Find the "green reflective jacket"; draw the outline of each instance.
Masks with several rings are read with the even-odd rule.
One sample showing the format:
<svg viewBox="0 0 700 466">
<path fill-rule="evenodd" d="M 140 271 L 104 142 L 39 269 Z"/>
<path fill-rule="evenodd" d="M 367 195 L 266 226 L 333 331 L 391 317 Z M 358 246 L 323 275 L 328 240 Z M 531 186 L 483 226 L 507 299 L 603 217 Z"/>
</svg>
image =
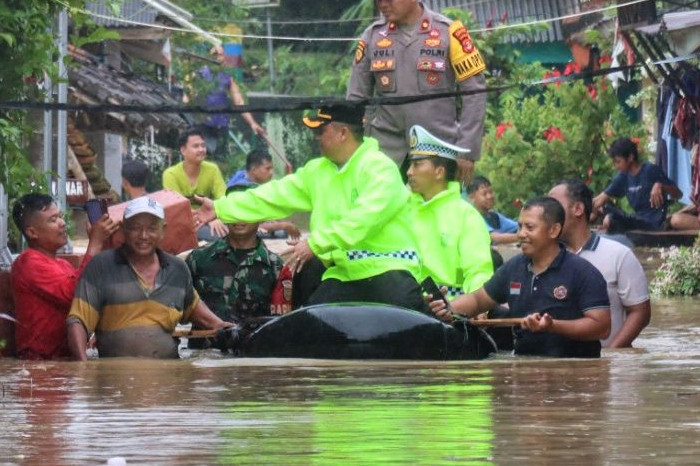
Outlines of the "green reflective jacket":
<svg viewBox="0 0 700 466">
<path fill-rule="evenodd" d="M 493 274 L 493 268 L 490 249 L 490 236 L 480 213 L 460 196 L 459 183 L 449 182 L 446 190 L 439 193 L 427 202 L 423 200 L 422 196 L 414 193 L 411 198 L 414 217 L 413 225 L 418 239 L 419 254 L 422 262 L 421 280 L 430 275 L 437 284 L 448 288 L 448 298 L 452 299 L 460 294 L 474 291 L 481 287 Z"/>
<path fill-rule="evenodd" d="M 409 193 L 402 181 L 396 164 L 380 151 L 376 139 L 366 137 L 347 163 L 340 168 L 324 156 L 313 159 L 295 173 L 248 191 L 231 193 L 224 198 L 214 201 L 217 216 L 226 223 L 239 221 L 250 222 L 285 218 L 296 211 L 311 211 L 309 246 L 328 268 L 323 279 L 333 278 L 345 281 L 364 279 L 392 270 L 407 270 L 418 279 L 419 267 L 415 238 L 410 225 Z"/>
</svg>

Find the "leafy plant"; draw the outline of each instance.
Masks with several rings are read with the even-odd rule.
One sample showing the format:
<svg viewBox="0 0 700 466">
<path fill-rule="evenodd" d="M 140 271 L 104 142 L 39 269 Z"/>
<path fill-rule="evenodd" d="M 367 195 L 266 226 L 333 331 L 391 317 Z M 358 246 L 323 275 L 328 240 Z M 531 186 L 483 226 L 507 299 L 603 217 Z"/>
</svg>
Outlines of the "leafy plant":
<svg viewBox="0 0 700 466">
<path fill-rule="evenodd" d="M 86 0 L 64 0 L 60 2 L 41 0 L 7 0 L 0 5 L 0 21 L 2 25 L 0 55 L 0 101 L 42 100 L 45 91 L 39 86 L 48 75 L 54 83 L 58 80 L 57 68 L 55 60 L 57 48 L 51 31 L 57 12 L 64 7 L 73 13 L 72 18 L 75 30 L 83 31 L 86 35 L 83 43 L 102 40 L 115 36 L 105 32 L 103 28 L 95 27 L 84 14 L 77 13 L 77 9 L 84 8 Z M 45 174 L 34 168 L 29 161 L 27 151 L 36 114 L 27 111 L 13 110 L 0 110 L 0 183 L 5 186 L 11 206 L 16 198 L 30 192 L 49 192 Z M 12 224 L 10 230 L 10 244 L 16 247 L 20 235 Z"/>
<path fill-rule="evenodd" d="M 662 264 L 656 271 L 650 286 L 652 293 L 663 296 L 694 296 L 700 294 L 700 246 L 696 245 L 691 247 L 673 247 L 661 251 Z"/>
<path fill-rule="evenodd" d="M 614 172 L 612 164 L 605 150 L 613 140 L 622 136 L 645 138 L 645 133 L 642 126 L 630 122 L 620 106 L 616 95 L 604 78 L 599 78 L 588 84 L 581 80 L 546 85 L 540 90 L 529 89 L 529 94 L 521 98 L 511 95 L 501 97 L 499 112 L 492 112 L 490 116 L 500 115 L 500 122 L 489 117 L 486 123 L 487 133 L 484 138 L 482 156 L 478 169 L 489 176 L 500 199 L 496 206 L 510 215 L 516 215 L 521 203 L 533 196 L 545 192 L 560 178 L 575 177 L 585 180 L 595 192 L 601 190 L 610 180 Z"/>
</svg>

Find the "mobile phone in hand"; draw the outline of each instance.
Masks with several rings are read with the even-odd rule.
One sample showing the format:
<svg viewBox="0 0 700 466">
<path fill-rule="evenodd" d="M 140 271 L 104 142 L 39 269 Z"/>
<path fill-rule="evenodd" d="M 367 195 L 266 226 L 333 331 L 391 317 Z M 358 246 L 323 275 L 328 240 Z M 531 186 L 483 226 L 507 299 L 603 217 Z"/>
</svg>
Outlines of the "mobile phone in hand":
<svg viewBox="0 0 700 466">
<path fill-rule="evenodd" d="M 449 305 L 448 301 L 432 278 L 432 277 L 428 276 L 421 282 L 421 286 L 424 292 L 432 295 L 434 300 L 441 299 L 447 307 Z"/>
<path fill-rule="evenodd" d="M 88 219 L 91 225 L 97 222 L 107 211 L 107 203 L 106 199 L 89 199 L 85 204 L 85 209 L 87 213 Z"/>
</svg>

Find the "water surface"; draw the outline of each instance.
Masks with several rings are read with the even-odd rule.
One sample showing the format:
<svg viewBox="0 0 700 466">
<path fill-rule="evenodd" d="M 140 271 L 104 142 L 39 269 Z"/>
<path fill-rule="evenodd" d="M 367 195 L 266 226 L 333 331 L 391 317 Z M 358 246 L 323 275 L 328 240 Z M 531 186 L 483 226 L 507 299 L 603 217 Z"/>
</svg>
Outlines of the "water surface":
<svg viewBox="0 0 700 466">
<path fill-rule="evenodd" d="M 182 361 L 122 360 L 94 360 L 87 363 L 58 362 L 36 363 L 0 358 L 0 464 L 104 465 L 111 458 L 124 457 L 128 464 L 337 464 L 341 463 L 462 464 L 698 464 L 700 456 L 700 299 L 654 299 L 652 323 L 637 340 L 634 349 L 604 351 L 600 360 L 522 359 L 503 354 L 484 361 L 442 362 L 340 361 L 224 358 L 212 351 Z M 655 261 L 642 253 L 642 262 L 650 272 Z"/>
</svg>

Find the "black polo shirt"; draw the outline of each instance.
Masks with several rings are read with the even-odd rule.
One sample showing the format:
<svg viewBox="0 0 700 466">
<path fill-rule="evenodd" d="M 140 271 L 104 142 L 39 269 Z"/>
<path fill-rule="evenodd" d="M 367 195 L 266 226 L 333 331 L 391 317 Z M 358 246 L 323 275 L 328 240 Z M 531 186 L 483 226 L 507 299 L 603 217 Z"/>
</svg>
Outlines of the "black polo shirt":
<svg viewBox="0 0 700 466">
<path fill-rule="evenodd" d="M 583 317 L 586 311 L 596 309 L 609 308 L 606 281 L 598 270 L 586 260 L 566 251 L 564 246 L 560 244 L 560 252 L 546 270 L 536 276 L 533 272 L 531 260 L 522 254 L 517 255 L 503 265 L 484 286 L 486 293 L 497 303 L 508 303 L 511 315 L 519 318 L 534 312 L 549 313 L 553 319 L 572 320 Z M 548 332 L 533 333 L 516 328 L 515 335 L 515 354 L 539 355 L 554 357 L 599 357 L 601 346 L 599 341 L 575 341 L 560 335 Z"/>
</svg>

